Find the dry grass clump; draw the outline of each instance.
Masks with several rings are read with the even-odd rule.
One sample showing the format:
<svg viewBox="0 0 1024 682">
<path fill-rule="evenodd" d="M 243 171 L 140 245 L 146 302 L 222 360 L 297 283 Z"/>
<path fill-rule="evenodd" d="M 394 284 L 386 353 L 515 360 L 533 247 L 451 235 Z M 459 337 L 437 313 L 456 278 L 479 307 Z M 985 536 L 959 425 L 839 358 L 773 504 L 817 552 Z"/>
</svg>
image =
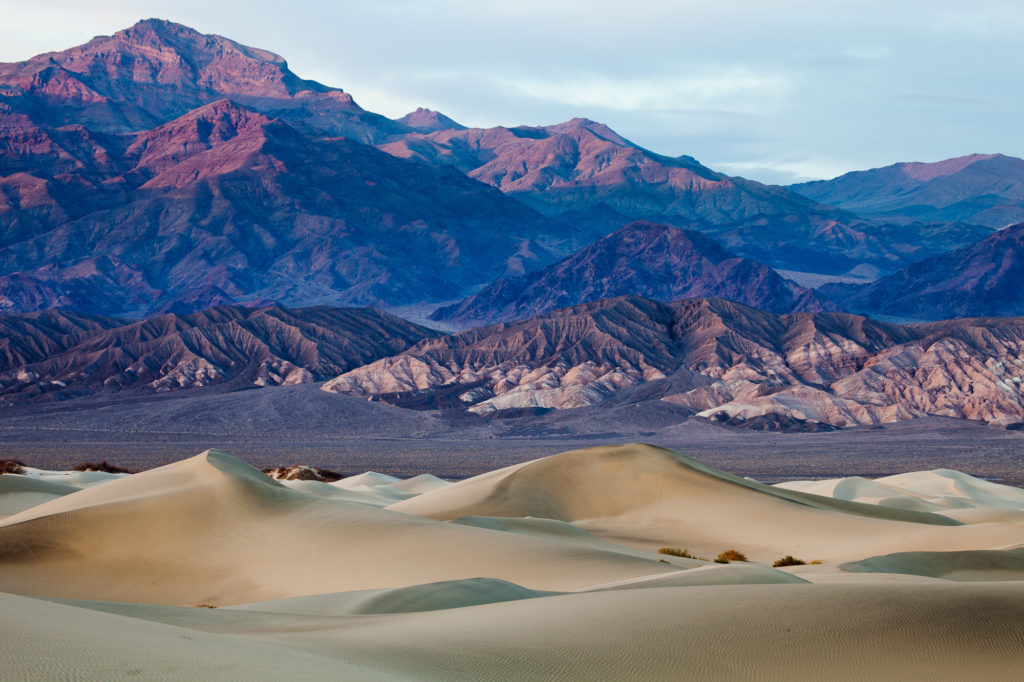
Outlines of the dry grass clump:
<svg viewBox="0 0 1024 682">
<path fill-rule="evenodd" d="M 796 558 L 791 555 L 787 555 L 775 561 L 772 566 L 778 568 L 776 567 L 797 566 L 806 565 L 806 562 L 801 559 Z"/>
<path fill-rule="evenodd" d="M 658 551 L 661 554 L 669 555 L 684 558 L 706 561 L 708 558 L 690 554 L 686 548 L 661 547 Z"/>
<path fill-rule="evenodd" d="M 131 474 L 135 472 L 115 465 L 109 464 L 106 459 L 101 462 L 85 462 L 74 467 L 74 471 L 87 472 L 95 472 L 116 473 Z"/>
<path fill-rule="evenodd" d="M 744 562 L 748 561 L 747 557 L 741 552 L 735 549 L 729 549 L 722 552 L 715 558 L 715 562 L 724 564 L 736 561 Z"/>
<path fill-rule="evenodd" d="M 24 463 L 17 460 L 0 460 L 0 474 L 25 474 Z"/>
</svg>

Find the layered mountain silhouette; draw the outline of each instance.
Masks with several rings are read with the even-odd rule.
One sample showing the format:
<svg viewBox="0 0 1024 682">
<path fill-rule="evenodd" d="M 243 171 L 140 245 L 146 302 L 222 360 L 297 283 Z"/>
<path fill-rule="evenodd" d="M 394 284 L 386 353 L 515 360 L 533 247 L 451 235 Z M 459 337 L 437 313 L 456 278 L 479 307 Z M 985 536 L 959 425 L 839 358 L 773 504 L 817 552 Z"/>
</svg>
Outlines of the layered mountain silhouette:
<svg viewBox="0 0 1024 682">
<path fill-rule="evenodd" d="M 1005 361 L 1008 348 L 1019 348 L 1024 341 L 1024 318 L 971 319 L 910 326 L 889 324 L 846 313 L 801 313 L 777 315 L 717 298 L 662 303 L 635 297 L 619 297 L 558 310 L 528 320 L 487 326 L 456 334 L 425 339 L 402 352 L 348 372 L 324 384 L 324 390 L 372 398 L 407 407 L 460 407 L 479 414 L 522 408 L 572 408 L 605 403 L 623 405 L 660 399 L 713 421 L 760 427 L 812 428 L 874 424 L 931 415 L 976 419 L 1005 425 L 1024 420 L 1024 390 L 1020 389 L 1017 364 Z"/>
<path fill-rule="evenodd" d="M 831 180 L 810 182 L 789 186 L 795 191 L 817 201 L 838 206 L 861 215 L 897 220 L 950 221 L 966 222 L 998 229 L 1024 221 L 1024 160 L 999 154 L 976 154 L 933 163 L 900 163 L 877 169 L 848 173 Z"/>
<path fill-rule="evenodd" d="M 144 396 L 175 391 L 197 397 L 244 389 L 324 381 L 323 390 L 371 400 L 396 419 L 412 410 L 438 410 L 449 415 L 525 414 L 537 410 L 661 405 L 677 414 L 750 428 L 825 429 L 896 421 L 932 415 L 970 419 L 1009 426 L 1024 422 L 1024 393 L 1019 382 L 1018 348 L 1024 347 L 1024 318 L 979 318 L 903 326 L 845 313 L 807 312 L 777 315 L 715 297 L 664 302 L 629 296 L 590 302 L 523 320 L 443 335 L 373 309 L 311 308 L 303 309 L 218 307 L 186 316 L 170 314 L 139 322 L 53 311 L 0 317 L 0 405 L 17 405 Z M 354 400 L 368 416 L 375 410 L 363 400 Z"/>
<path fill-rule="evenodd" d="M 362 110 L 346 92 L 298 77 L 280 56 L 155 18 L 81 46 L 0 67 L 0 311 L 21 312 L 57 307 L 114 316 L 193 312 L 219 304 L 350 305 L 418 305 L 456 300 L 499 278 L 516 277 L 545 266 L 639 218 L 707 232 L 734 254 L 783 269 L 840 274 L 860 268 L 887 274 L 915 261 L 975 242 L 984 228 L 949 223 L 892 225 L 869 221 L 787 190 L 713 172 L 690 157 L 665 157 L 641 148 L 603 125 L 583 118 L 548 127 L 468 129 L 439 112 L 420 109 L 396 121 Z M 740 300 L 764 303 L 754 294 Z"/>
<path fill-rule="evenodd" d="M 109 36 L 100 36 L 77 48 L 43 54 L 21 63 L 0 64 L 0 82 L 6 87 L 0 98 L 6 109 L 25 114 L 37 124 L 53 127 L 81 126 L 95 133 L 125 133 L 146 130 L 179 117 L 193 109 L 224 98 L 286 122 L 304 132 L 320 135 L 344 136 L 366 142 L 381 140 L 389 134 L 408 130 L 401 124 L 360 108 L 346 92 L 295 76 L 283 58 L 266 50 L 244 46 L 221 36 L 202 34 L 190 28 L 164 20 L 149 19 Z"/>
<path fill-rule="evenodd" d="M 894 274 L 865 285 L 829 285 L 822 290 L 847 309 L 904 318 L 932 320 L 972 316 L 1024 316 L 1024 222 L 997 232 L 973 245 L 913 264 Z"/>
<path fill-rule="evenodd" d="M 92 395 L 108 395 L 124 391 L 145 394 L 218 385 L 235 388 L 317 382 L 385 356 L 391 355 L 436 332 L 372 308 L 328 308 L 285 309 L 277 306 L 259 309 L 224 306 L 188 315 L 168 314 L 137 322 L 57 311 L 15 315 L 0 315 L 0 404 L 51 402 Z"/>
<path fill-rule="evenodd" d="M 805 211 L 815 203 L 785 189 L 716 173 L 690 157 L 665 157 L 639 147 L 602 124 L 587 119 L 579 118 L 553 126 L 479 129 L 447 128 L 431 132 L 405 135 L 380 147 L 393 154 L 456 166 L 471 177 L 490 184 L 550 214 L 612 209 L 613 221 L 621 225 L 623 218 L 705 220 L 712 222 L 729 222 L 758 215 Z"/>
<path fill-rule="evenodd" d="M 460 303 L 437 310 L 430 318 L 468 326 L 523 319 L 581 303 L 630 294 L 666 301 L 699 297 L 717 296 L 774 312 L 815 311 L 835 309 L 832 303 L 784 278 L 763 264 L 737 257 L 700 232 L 650 222 L 634 222 L 552 265 L 517 277 L 500 279 Z"/>
<path fill-rule="evenodd" d="M 416 132 L 423 133 L 437 132 L 443 130 L 463 130 L 467 128 L 439 112 L 420 107 L 396 121 Z"/>
<path fill-rule="evenodd" d="M 43 98 L 31 83 L 17 80 L 37 59 L 2 72 L 8 86 L 22 84 L 26 93 L 7 97 L 32 101 L 27 113 L 0 105 L 0 140 L 6 146 L 0 196 L 0 310 L 15 312 L 60 307 L 115 315 L 197 310 L 217 304 L 239 302 L 390 304 L 449 299 L 475 285 L 554 260 L 544 246 L 572 240 L 573 230 L 450 168 L 436 168 L 396 158 L 348 138 L 312 136 L 287 123 L 227 99 L 215 100 L 147 130 L 114 135 L 77 126 L 49 127 L 36 121 L 57 112 L 74 117 L 80 99 L 75 92 L 66 101 Z M 211 43 L 260 72 L 259 64 L 280 76 L 279 89 L 289 82 L 283 63 L 256 51 L 252 57 L 220 38 L 202 36 L 178 27 L 158 52 L 169 63 L 201 64 Z M 152 84 L 112 79 L 103 92 L 119 86 L 124 92 L 122 103 L 133 111 L 164 96 L 186 108 L 221 81 L 206 81 L 199 93 L 164 77 Z M 116 35 L 109 52 L 99 49 L 102 39 L 51 60 L 78 63 L 77 53 L 85 49 L 93 72 L 104 55 L 117 67 L 129 47 L 150 54 L 166 23 L 143 22 L 138 28 Z M 140 67 L 131 74 L 153 75 Z M 177 68 L 172 75 L 190 82 Z"/>
<path fill-rule="evenodd" d="M 436 130 L 399 135 L 379 147 L 397 156 L 456 167 L 470 176 L 494 186 L 550 216 L 579 227 L 593 241 L 636 219 L 660 222 L 709 232 L 735 253 L 780 268 L 842 274 L 863 264 L 888 273 L 910 262 L 971 243 L 988 233 L 977 226 L 916 223 L 898 226 L 867 220 L 781 188 L 717 173 L 688 156 L 666 157 L 637 146 L 601 123 L 579 118 L 552 126 L 476 129 L 440 125 Z"/>
</svg>

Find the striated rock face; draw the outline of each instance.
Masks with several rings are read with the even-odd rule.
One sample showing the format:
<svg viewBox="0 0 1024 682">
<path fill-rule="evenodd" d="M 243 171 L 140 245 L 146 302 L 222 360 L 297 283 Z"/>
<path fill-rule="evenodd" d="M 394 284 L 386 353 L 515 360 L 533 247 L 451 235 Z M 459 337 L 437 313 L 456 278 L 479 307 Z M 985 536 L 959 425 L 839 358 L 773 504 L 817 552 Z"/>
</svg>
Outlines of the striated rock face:
<svg viewBox="0 0 1024 682">
<path fill-rule="evenodd" d="M 547 267 L 518 277 L 500 279 L 460 303 L 437 310 L 430 319 L 453 322 L 467 326 L 527 318 L 559 308 L 622 295 L 634 295 L 666 301 L 697 297 L 718 296 L 773 312 L 816 311 L 835 309 L 832 303 L 784 278 L 766 265 L 734 256 L 702 233 L 662 224 L 635 222 L 562 260 Z"/>
<path fill-rule="evenodd" d="M 131 390 L 142 393 L 155 393 L 221 384 L 236 388 L 307 383 L 320 380 L 402 350 L 435 332 L 374 309 L 312 308 L 291 310 L 278 307 L 251 309 L 224 306 L 189 315 L 169 314 L 138 322 L 55 312 L 0 317 L 0 404 L 56 401 L 83 396 Z"/>
<path fill-rule="evenodd" d="M 998 229 L 1024 221 L 1024 160 L 999 154 L 976 154 L 933 163 L 901 163 L 877 169 L 848 173 L 832 180 L 803 183 L 791 186 L 792 190 L 817 201 L 838 206 L 861 215 L 879 217 L 891 220 L 958 221 L 976 224 Z"/>
<path fill-rule="evenodd" d="M 844 309 L 916 319 L 945 319 L 964 316 L 1005 316 L 1024 315 L 1024 227 L 1023 223 L 998 232 L 971 246 L 913 264 L 894 274 L 865 285 L 830 285 L 822 289 L 827 295 L 842 303 Z"/>
<path fill-rule="evenodd" d="M 1008 424 L 1024 421 L 1024 319 L 961 320 L 913 326 L 890 325 L 846 313 L 800 313 L 778 316 L 720 299 L 691 299 L 669 304 L 628 296 L 562 309 L 527 321 L 496 325 L 422 341 L 404 352 L 343 374 L 323 385 L 325 390 L 379 398 L 398 404 L 433 404 L 424 396 L 456 396 L 470 411 L 480 413 L 523 407 L 570 408 L 610 400 L 627 403 L 655 399 L 666 400 L 715 421 L 760 427 L 797 424 L 842 427 L 937 415 Z"/>
</svg>

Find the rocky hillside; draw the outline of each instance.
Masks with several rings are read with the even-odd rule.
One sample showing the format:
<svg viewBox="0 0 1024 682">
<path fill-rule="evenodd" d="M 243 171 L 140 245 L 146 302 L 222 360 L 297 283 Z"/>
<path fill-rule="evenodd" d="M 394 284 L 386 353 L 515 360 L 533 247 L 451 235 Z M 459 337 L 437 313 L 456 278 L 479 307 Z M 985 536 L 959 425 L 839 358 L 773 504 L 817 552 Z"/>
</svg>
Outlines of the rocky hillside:
<svg viewBox="0 0 1024 682">
<path fill-rule="evenodd" d="M 810 182 L 791 186 L 792 190 L 817 201 L 842 207 L 860 215 L 878 217 L 890 220 L 957 221 L 976 224 L 998 229 L 1024 221 L 1024 160 L 999 154 L 976 154 L 933 163 L 901 163 L 872 170 L 852 172 L 830 180 Z"/>
<path fill-rule="evenodd" d="M 279 307 L 252 309 L 224 306 L 188 315 L 169 314 L 138 322 L 52 311 L 25 315 L 0 315 L 0 405 L 58 401 L 83 396 L 132 391 L 143 394 L 215 385 L 237 388 L 303 383 L 322 380 L 400 351 L 435 332 L 372 308 L 356 309 L 318 307 L 292 310 Z"/>
<path fill-rule="evenodd" d="M 828 285 L 821 290 L 841 303 L 844 309 L 905 318 L 933 320 L 970 316 L 1024 316 L 1024 223 L 1002 230 L 971 246 L 913 264 L 894 274 L 866 285 Z"/>
<path fill-rule="evenodd" d="M 662 224 L 635 222 L 554 264 L 518 277 L 500 279 L 460 303 L 437 310 L 430 318 L 470 326 L 535 317 L 555 309 L 622 295 L 634 295 L 665 301 L 699 297 L 718 296 L 773 312 L 820 311 L 834 308 L 830 302 L 784 278 L 763 264 L 734 256 L 702 233 Z"/>
<path fill-rule="evenodd" d="M 898 226 L 864 219 L 784 189 L 718 173 L 687 156 L 667 157 L 641 148 L 600 123 L 582 118 L 551 126 L 479 129 L 437 125 L 437 130 L 400 134 L 378 146 L 396 156 L 456 167 L 473 178 L 485 182 L 555 218 L 578 227 L 592 241 L 638 219 L 706 231 L 735 253 L 783 269 L 842 274 L 864 264 L 888 273 L 916 260 L 941 253 L 977 241 L 988 232 L 976 226 L 916 223 Z"/>
<path fill-rule="evenodd" d="M 851 426 L 938 415 L 1006 424 L 1024 421 L 1024 393 L 1020 378 L 1024 368 L 1024 318 L 978 319 L 909 326 L 892 325 L 845 313 L 802 313 L 776 315 L 719 299 L 693 299 L 665 304 L 632 296 L 574 306 L 525 321 L 488 326 L 452 335 L 426 339 L 403 352 L 341 375 L 323 385 L 325 390 L 375 398 L 399 405 L 425 407 L 461 407 L 480 414 L 512 408 L 570 408 L 610 401 L 620 405 L 661 399 L 715 421 L 760 426 Z"/>
<path fill-rule="evenodd" d="M 79 48 L 0 67 L 0 311 L 19 312 L 59 307 L 114 315 L 199 310 L 220 303 L 272 301 L 288 304 L 401 304 L 453 298 L 480 284 L 555 260 L 544 247 L 572 242 L 574 231 L 458 171 L 402 160 L 338 134 L 367 138 L 345 127 L 353 121 L 377 121 L 389 134 L 406 126 L 364 113 L 345 114 L 294 103 L 341 101 L 338 92 L 295 78 L 279 57 L 168 23 L 150 21 Z"/>
<path fill-rule="evenodd" d="M 72 127 L 68 137 L 74 137 L 83 127 L 94 134 L 141 132 L 179 117 L 191 110 L 225 98 L 316 135 L 341 135 L 365 142 L 379 141 L 389 135 L 410 130 L 400 123 L 361 109 L 347 92 L 295 76 L 282 57 L 266 50 L 245 46 L 220 36 L 202 34 L 188 27 L 161 19 L 149 19 L 109 36 L 99 36 L 79 47 L 43 54 L 23 62 L 0 64 L 1 108 L 29 116 L 36 124 L 50 128 Z"/>
<path fill-rule="evenodd" d="M 603 124 L 580 118 L 553 126 L 479 129 L 448 128 L 431 132 L 407 134 L 391 142 L 381 144 L 381 148 L 397 156 L 417 158 L 436 164 L 451 164 L 476 179 L 491 185 L 552 215 L 570 211 L 575 215 L 594 209 L 609 210 L 617 227 L 631 219 L 727 222 L 762 214 L 800 212 L 814 206 L 814 202 L 786 190 L 720 174 L 705 167 L 690 157 L 664 157 L 632 144 Z"/>
</svg>

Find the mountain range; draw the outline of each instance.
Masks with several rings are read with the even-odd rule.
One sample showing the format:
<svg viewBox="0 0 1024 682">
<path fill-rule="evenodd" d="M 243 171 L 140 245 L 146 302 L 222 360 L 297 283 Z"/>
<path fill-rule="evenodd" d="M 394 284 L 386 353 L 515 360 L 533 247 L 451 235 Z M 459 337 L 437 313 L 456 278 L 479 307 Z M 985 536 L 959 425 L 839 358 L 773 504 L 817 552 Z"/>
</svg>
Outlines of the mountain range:
<svg viewBox="0 0 1024 682">
<path fill-rule="evenodd" d="M 41 403 L 126 392 L 147 394 L 220 385 L 228 389 L 316 382 L 395 353 L 435 332 L 377 310 L 318 307 L 292 310 L 275 306 L 261 309 L 222 306 L 187 315 L 166 314 L 139 322 L 53 311 L 10 316 L 0 314 L 0 404 Z"/>
<path fill-rule="evenodd" d="M 1008 425 L 1024 421 L 1019 385 L 1024 246 L 1024 161 L 1000 155 L 975 155 L 933 164 L 902 164 L 789 187 L 772 186 L 716 172 L 688 156 L 664 156 L 643 148 L 600 123 L 580 117 L 557 125 L 473 128 L 425 108 L 394 120 L 363 110 L 345 91 L 299 78 L 278 55 L 155 18 L 72 49 L 0 66 L 0 313 L 0 404 L 26 405 L 194 390 L 205 395 L 265 386 L 319 382 L 368 414 L 384 404 L 474 419 L 574 407 L 655 404 L 678 414 L 751 428 L 825 429 L 937 415 Z M 460 332 L 444 334 L 372 307 L 401 308 Z M 913 325 L 892 324 L 842 310 L 898 321 L 967 318 Z"/>
<path fill-rule="evenodd" d="M 878 222 L 815 201 L 791 190 L 716 173 L 688 156 L 668 157 L 639 147 L 600 123 L 582 118 L 551 126 L 468 128 L 442 114 L 421 108 L 396 121 L 365 111 L 344 91 L 297 77 L 279 55 L 155 18 L 77 47 L 0 67 L 0 309 L 11 313 L 59 307 L 114 316 L 193 312 L 217 304 L 349 305 L 422 306 L 460 299 L 500 278 L 520 276 L 550 264 L 639 218 L 708 233 L 732 253 L 776 268 L 838 275 L 857 270 L 889 275 L 910 263 L 976 242 L 989 233 L 986 227 L 963 223 Z"/>
<path fill-rule="evenodd" d="M 816 311 L 835 309 L 831 302 L 788 280 L 761 263 L 737 257 L 700 232 L 654 223 L 634 222 L 552 265 L 515 277 L 499 279 L 476 294 L 454 305 L 437 309 L 430 319 L 468 326 L 523 319 L 581 303 L 627 295 L 635 295 L 664 301 L 711 296 L 722 297 L 773 312 Z"/>
<path fill-rule="evenodd" d="M 1024 309 L 1024 223 L 1000 230 L 981 241 L 950 253 L 917 262 L 896 273 L 868 284 L 830 284 L 821 288 L 822 294 L 840 303 L 845 309 L 903 318 L 932 320 L 959 317 L 1020 315 Z"/>
<path fill-rule="evenodd" d="M 599 404 L 638 404 L 659 400 L 681 407 L 693 415 L 714 421 L 758 428 L 816 428 L 875 424 L 932 415 L 962 418 L 1007 425 L 1024 422 L 1024 393 L 1019 380 L 1024 367 L 1024 318 L 969 319 L 910 326 L 893 325 L 846 313 L 795 313 L 781 316 L 713 297 L 665 303 L 634 297 L 619 297 L 562 309 L 529 320 L 499 324 L 422 340 L 398 354 L 350 371 L 324 383 L 323 390 L 379 399 L 398 406 L 465 409 L 483 415 L 502 410 L 568 408 Z"/>
<path fill-rule="evenodd" d="M 928 221 L 958 221 L 998 229 L 1024 221 L 1024 160 L 999 154 L 975 154 L 933 163 L 900 163 L 872 170 L 851 172 L 831 180 L 808 182 L 789 186 L 792 190 L 814 200 L 843 208 L 863 216 L 905 222 L 917 220 Z"/>
<path fill-rule="evenodd" d="M 662 407 L 669 424 L 693 418 L 754 429 L 817 430 L 883 423 L 934 415 L 1015 427 L 1023 421 L 1024 318 L 980 318 L 903 326 L 838 312 L 774 314 L 718 298 L 697 298 L 665 303 L 628 295 L 582 304 L 526 319 L 443 335 L 374 309 L 218 307 L 185 316 L 170 314 L 140 322 L 54 311 L 0 317 L 0 400 L 4 406 L 140 398 L 174 391 L 193 398 L 253 389 L 322 382 L 323 392 L 343 394 L 350 402 L 321 406 L 342 416 L 355 409 L 361 424 L 413 419 L 417 411 L 430 411 L 457 425 L 502 415 L 526 418 L 552 409 Z"/>
<path fill-rule="evenodd" d="M 11 312 L 60 307 L 117 315 L 197 310 L 219 303 L 353 304 L 378 303 L 398 304 L 449 298 L 476 284 L 554 260 L 543 244 L 571 243 L 576 231 L 449 167 L 439 168 L 399 159 L 358 141 L 410 128 L 356 108 L 349 95 L 294 77 L 282 58 L 163 21 L 149 21 L 79 48 L 0 68 L 0 174 L 0 308 Z"/>
<path fill-rule="evenodd" d="M 575 225 L 590 242 L 635 219 L 660 222 L 708 232 L 735 253 L 779 268 L 841 274 L 864 265 L 887 273 L 913 261 L 976 241 L 990 232 L 982 227 L 959 223 L 901 221 L 897 224 L 867 220 L 788 190 L 714 172 L 690 156 L 667 157 L 639 147 L 602 124 L 581 117 L 558 125 L 467 129 L 432 111 L 449 123 L 428 125 L 433 130 L 403 135 L 378 147 L 399 157 L 419 159 L 437 165 L 451 165 L 558 220 Z M 422 110 L 409 116 L 426 116 Z"/>
</svg>

